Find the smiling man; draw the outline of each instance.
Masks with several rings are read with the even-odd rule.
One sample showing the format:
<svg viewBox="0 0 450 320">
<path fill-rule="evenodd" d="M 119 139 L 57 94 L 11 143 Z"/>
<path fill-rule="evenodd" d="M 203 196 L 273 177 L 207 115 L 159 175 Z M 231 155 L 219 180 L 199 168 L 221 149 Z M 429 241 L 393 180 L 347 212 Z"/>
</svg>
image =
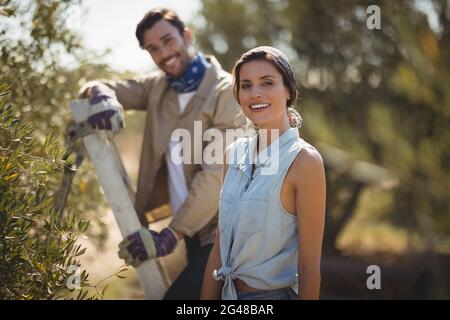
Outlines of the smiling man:
<svg viewBox="0 0 450 320">
<path fill-rule="evenodd" d="M 193 47 L 193 33 L 186 27 L 174 11 L 163 9 L 156 9 L 147 13 L 137 26 L 136 34 L 140 47 L 148 52 L 160 70 L 144 77 L 122 81 L 91 81 L 81 88 L 81 94 L 89 99 L 93 106 L 104 100 L 116 100 L 126 109 L 147 110 L 135 206 L 143 226 L 141 230 L 127 237 L 119 246 L 119 256 L 135 267 L 147 259 L 164 256 L 174 251 L 180 239 L 184 238 L 187 247 L 188 265 L 169 289 L 165 299 L 199 299 L 203 272 L 213 242 L 217 224 L 217 216 L 222 170 L 222 164 L 197 164 L 193 162 L 178 164 L 172 160 L 171 154 L 180 141 L 171 141 L 171 134 L 176 129 L 187 129 L 194 138 L 194 121 L 202 121 L 203 131 L 213 128 L 223 131 L 228 128 L 233 128 L 239 109 L 238 105 L 233 96 L 230 74 L 224 71 L 214 57 L 204 55 Z M 148 229 L 146 213 L 169 203 L 173 218 L 169 227 L 164 229 L 160 233 Z M 94 128 L 111 130 L 111 119 L 120 112 L 120 107 L 112 110 L 100 109 L 88 119 Z M 203 151 L 208 145 L 202 144 Z"/>
</svg>

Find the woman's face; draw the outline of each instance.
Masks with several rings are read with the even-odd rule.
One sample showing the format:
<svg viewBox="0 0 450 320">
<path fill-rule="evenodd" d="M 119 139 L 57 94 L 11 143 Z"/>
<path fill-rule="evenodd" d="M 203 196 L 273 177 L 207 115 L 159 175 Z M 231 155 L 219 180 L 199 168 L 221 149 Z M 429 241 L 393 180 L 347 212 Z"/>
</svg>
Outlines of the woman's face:
<svg viewBox="0 0 450 320">
<path fill-rule="evenodd" d="M 289 91 L 284 85 L 282 76 L 278 70 L 271 63 L 264 60 L 253 60 L 242 65 L 240 71 L 239 93 L 238 96 L 241 107 L 245 116 L 261 128 L 273 128 L 284 129 L 289 128 L 289 121 L 288 121 L 286 104 L 289 97 Z"/>
</svg>

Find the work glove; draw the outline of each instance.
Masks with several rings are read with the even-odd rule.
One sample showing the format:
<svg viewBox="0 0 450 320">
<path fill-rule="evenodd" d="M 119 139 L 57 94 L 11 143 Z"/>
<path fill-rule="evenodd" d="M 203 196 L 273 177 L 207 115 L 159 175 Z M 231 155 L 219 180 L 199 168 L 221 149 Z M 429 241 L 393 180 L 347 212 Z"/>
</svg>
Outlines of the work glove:
<svg viewBox="0 0 450 320">
<path fill-rule="evenodd" d="M 90 125 L 95 129 L 109 130 L 118 133 L 124 126 L 123 107 L 118 101 L 113 90 L 105 85 L 95 85 L 90 88 L 90 93 L 89 104 L 91 108 L 90 111 L 90 115 L 87 120 Z"/>
<path fill-rule="evenodd" d="M 144 260 L 165 256 L 173 252 L 178 242 L 175 232 L 170 228 L 163 229 L 160 233 L 144 228 L 143 228 L 127 236 L 119 245 L 119 251 L 118 253 L 120 258 L 125 260 L 125 263 L 134 267 L 139 266 Z"/>
</svg>

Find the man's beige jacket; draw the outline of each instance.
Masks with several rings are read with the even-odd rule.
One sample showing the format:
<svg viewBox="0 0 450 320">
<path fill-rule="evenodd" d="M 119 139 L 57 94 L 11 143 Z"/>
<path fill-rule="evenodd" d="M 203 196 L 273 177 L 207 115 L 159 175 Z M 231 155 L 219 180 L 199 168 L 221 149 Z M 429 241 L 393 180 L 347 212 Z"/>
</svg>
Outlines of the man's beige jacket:
<svg viewBox="0 0 450 320">
<path fill-rule="evenodd" d="M 194 157 L 202 159 L 202 153 L 209 142 L 202 141 L 202 137 L 196 137 L 198 141 L 194 141 L 194 121 L 201 121 L 203 132 L 212 128 L 217 128 L 223 132 L 228 128 L 234 128 L 240 109 L 233 95 L 231 75 L 223 70 L 220 65 L 214 57 L 210 56 L 206 59 L 210 62 L 199 88 L 182 113 L 180 113 L 177 93 L 169 87 L 163 72 L 157 71 L 145 77 L 123 81 L 102 81 L 114 90 L 119 101 L 126 110 L 134 109 L 147 111 L 135 202 L 135 207 L 142 224 L 147 225 L 145 213 L 169 203 L 168 172 L 165 160 L 165 153 L 168 149 L 172 133 L 177 128 L 187 129 L 191 134 L 192 157 L 190 163 L 183 163 L 185 178 L 189 192 L 186 200 L 171 222 L 170 226 L 190 237 L 199 232 L 201 245 L 212 242 L 217 224 L 217 217 L 222 177 L 222 164 L 195 164 Z M 96 81 L 91 81 L 81 88 L 80 92 L 93 85 Z"/>
</svg>

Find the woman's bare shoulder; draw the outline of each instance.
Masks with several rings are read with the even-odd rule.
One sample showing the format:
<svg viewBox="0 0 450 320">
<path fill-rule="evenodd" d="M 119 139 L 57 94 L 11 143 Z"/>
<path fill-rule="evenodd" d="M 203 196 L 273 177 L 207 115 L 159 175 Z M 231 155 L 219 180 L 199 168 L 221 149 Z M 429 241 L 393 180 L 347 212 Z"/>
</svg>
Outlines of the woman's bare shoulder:
<svg viewBox="0 0 450 320">
<path fill-rule="evenodd" d="M 317 149 L 312 146 L 308 144 L 309 145 L 304 146 L 297 156 L 292 165 L 291 168 L 292 177 L 294 181 L 301 177 L 304 179 L 308 177 L 314 177 L 323 172 L 324 168 L 323 160 L 321 155 Z"/>
</svg>

